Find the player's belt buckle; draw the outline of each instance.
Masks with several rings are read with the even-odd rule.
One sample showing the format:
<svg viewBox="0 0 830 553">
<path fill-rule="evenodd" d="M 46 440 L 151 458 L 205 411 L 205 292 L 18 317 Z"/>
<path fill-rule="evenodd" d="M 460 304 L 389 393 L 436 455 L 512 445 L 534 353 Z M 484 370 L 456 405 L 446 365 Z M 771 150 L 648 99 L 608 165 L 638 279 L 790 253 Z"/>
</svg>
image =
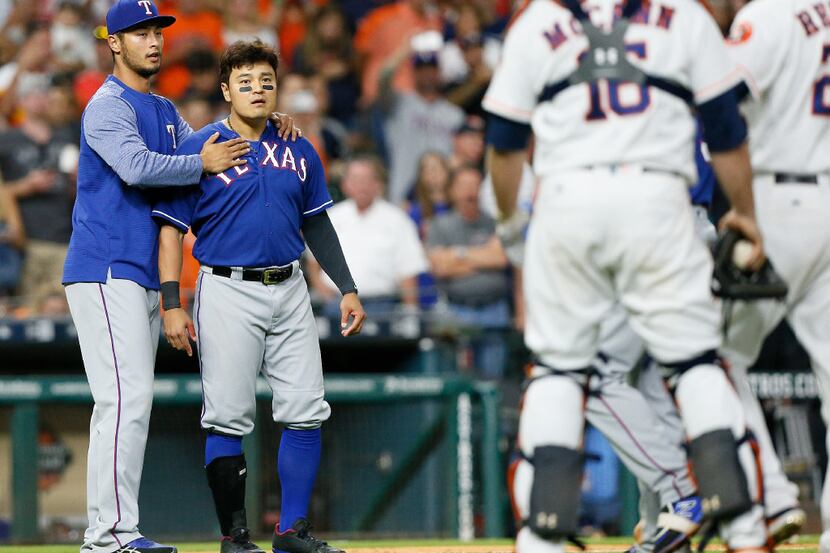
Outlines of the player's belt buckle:
<svg viewBox="0 0 830 553">
<path fill-rule="evenodd" d="M 266 269 L 262 271 L 262 283 L 266 285 L 273 285 L 284 281 L 292 275 L 294 266 L 290 265 L 289 266 Z"/>
</svg>

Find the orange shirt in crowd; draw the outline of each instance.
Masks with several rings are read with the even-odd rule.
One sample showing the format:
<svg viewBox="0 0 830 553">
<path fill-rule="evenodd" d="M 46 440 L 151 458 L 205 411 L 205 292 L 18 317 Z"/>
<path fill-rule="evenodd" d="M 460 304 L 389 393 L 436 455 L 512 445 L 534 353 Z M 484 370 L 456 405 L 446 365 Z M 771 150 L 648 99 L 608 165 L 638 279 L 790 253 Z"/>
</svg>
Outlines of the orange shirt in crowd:
<svg viewBox="0 0 830 553">
<path fill-rule="evenodd" d="M 193 14 L 185 15 L 174 8 L 161 12 L 175 17 L 177 22 L 163 31 L 165 43 L 164 50 L 168 53 L 176 49 L 178 45 L 184 41 L 197 39 L 205 42 L 207 46 L 217 53 L 221 52 L 223 45 L 221 17 L 216 13 L 205 10 L 197 12 Z M 163 69 L 159 74 L 156 86 L 158 93 L 172 99 L 178 99 L 185 93 L 190 83 L 190 76 L 189 72 L 183 63 L 172 65 L 163 65 Z"/>
<path fill-rule="evenodd" d="M 396 3 L 376 8 L 365 17 L 358 27 L 354 42 L 355 49 L 365 60 L 362 81 L 362 93 L 364 102 L 371 102 L 376 98 L 378 91 L 378 80 L 381 69 L 386 60 L 417 30 L 442 30 L 441 21 L 438 13 L 426 17 L 417 13 L 406 0 L 402 0 Z M 393 79 L 393 85 L 397 90 L 410 91 L 414 89 L 414 76 L 411 64 L 403 63 Z"/>
</svg>

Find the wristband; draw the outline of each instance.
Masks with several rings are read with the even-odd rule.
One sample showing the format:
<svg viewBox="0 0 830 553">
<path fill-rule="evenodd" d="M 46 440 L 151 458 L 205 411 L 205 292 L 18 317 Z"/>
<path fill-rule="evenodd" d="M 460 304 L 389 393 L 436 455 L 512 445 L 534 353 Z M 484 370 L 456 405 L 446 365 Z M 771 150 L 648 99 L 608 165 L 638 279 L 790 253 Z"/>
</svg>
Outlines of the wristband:
<svg viewBox="0 0 830 553">
<path fill-rule="evenodd" d="M 180 285 L 178 281 L 168 281 L 161 283 L 161 289 L 162 305 L 165 310 L 169 310 L 181 307 L 180 296 Z"/>
</svg>

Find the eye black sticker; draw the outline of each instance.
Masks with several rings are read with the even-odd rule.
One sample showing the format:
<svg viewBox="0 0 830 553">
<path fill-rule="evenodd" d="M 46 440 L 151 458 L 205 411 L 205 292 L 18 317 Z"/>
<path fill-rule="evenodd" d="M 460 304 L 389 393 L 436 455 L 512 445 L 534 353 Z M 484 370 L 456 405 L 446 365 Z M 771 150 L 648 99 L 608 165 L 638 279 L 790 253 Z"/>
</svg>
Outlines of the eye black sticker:
<svg viewBox="0 0 830 553">
<path fill-rule="evenodd" d="M 262 86 L 263 90 L 273 90 L 275 89 L 274 85 L 270 84 L 263 84 Z"/>
<path fill-rule="evenodd" d="M 240 92 L 250 92 L 253 90 L 252 86 L 241 86 L 239 89 Z"/>
</svg>

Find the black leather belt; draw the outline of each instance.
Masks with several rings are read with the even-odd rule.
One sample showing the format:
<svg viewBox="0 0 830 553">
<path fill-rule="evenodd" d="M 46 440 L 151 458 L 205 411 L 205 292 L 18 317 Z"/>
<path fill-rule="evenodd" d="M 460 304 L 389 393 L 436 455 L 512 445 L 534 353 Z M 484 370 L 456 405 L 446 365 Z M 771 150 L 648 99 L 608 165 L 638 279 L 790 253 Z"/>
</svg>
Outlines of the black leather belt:
<svg viewBox="0 0 830 553">
<path fill-rule="evenodd" d="M 818 184 L 818 176 L 814 174 L 777 173 L 774 173 L 774 179 L 776 184 L 811 184 L 815 185 Z"/>
<path fill-rule="evenodd" d="M 266 285 L 273 285 L 284 281 L 291 277 L 293 273 L 293 264 L 282 267 L 278 267 L 263 269 L 242 269 L 242 280 L 249 281 L 260 282 Z M 215 266 L 211 268 L 213 275 L 230 278 L 234 271 L 231 267 Z"/>
</svg>

